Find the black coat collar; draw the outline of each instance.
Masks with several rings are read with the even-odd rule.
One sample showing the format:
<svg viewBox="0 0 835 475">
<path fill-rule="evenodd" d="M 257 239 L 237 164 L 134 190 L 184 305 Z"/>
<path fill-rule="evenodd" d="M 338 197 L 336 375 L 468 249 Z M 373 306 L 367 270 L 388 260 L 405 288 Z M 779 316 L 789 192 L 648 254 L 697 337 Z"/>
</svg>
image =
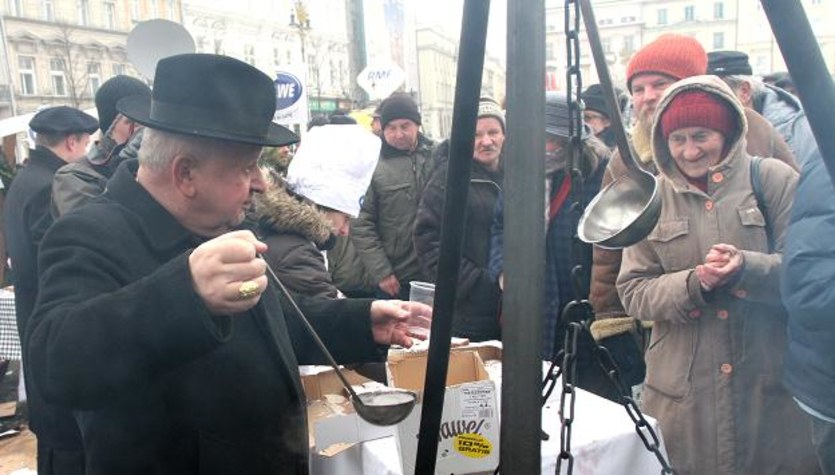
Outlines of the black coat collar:
<svg viewBox="0 0 835 475">
<path fill-rule="evenodd" d="M 59 157 L 53 152 L 47 148 L 39 145 L 34 150 L 30 151 L 29 160 L 31 164 L 36 164 L 44 167 L 55 173 L 58 169 L 67 164 L 64 160 Z"/>
</svg>

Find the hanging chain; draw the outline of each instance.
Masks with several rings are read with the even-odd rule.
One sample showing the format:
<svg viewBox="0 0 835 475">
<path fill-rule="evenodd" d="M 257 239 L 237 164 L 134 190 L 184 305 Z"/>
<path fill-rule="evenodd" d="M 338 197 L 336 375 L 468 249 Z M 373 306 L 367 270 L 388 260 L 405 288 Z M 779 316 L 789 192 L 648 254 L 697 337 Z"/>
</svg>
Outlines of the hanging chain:
<svg viewBox="0 0 835 475">
<path fill-rule="evenodd" d="M 576 235 L 572 238 L 572 261 L 577 264 L 572 268 L 572 279 L 576 299 L 566 306 L 560 318 L 566 323 L 565 345 L 562 354 L 562 392 L 560 400 L 560 413 L 561 429 L 560 450 L 556 465 L 556 473 L 560 475 L 563 462 L 567 465 L 567 474 L 572 475 L 574 458 L 571 452 L 572 427 L 575 415 L 577 342 L 581 332 L 589 332 L 588 326 L 594 318 L 594 312 L 588 300 L 584 300 L 583 282 L 586 277 L 582 264 L 578 245 L 582 245 Z M 572 214 L 579 218 L 584 208 L 582 186 L 584 179 L 579 169 L 583 146 L 584 125 L 582 115 L 582 79 L 580 65 L 580 11 L 579 0 L 565 0 L 564 23 L 566 38 L 566 98 L 569 111 L 568 131 L 571 150 L 569 157 L 568 170 L 572 185 Z M 620 402 L 635 425 L 636 432 L 647 450 L 654 454 L 662 468 L 661 475 L 676 475 L 660 450 L 660 438 L 645 418 L 622 381 L 617 367 L 608 350 L 591 338 L 594 343 L 593 351 L 600 365 L 620 396 Z M 548 387 L 543 399 L 548 398 L 553 390 L 560 372 L 554 369 L 560 353 L 554 359 L 542 387 Z"/>
<path fill-rule="evenodd" d="M 574 199 L 572 209 L 577 207 L 577 187 L 582 178 L 578 179 L 575 170 L 579 164 L 580 153 L 582 149 L 582 132 L 583 128 L 581 95 L 582 89 L 582 81 L 580 65 L 580 12 L 578 0 L 566 0 L 564 7 L 564 27 L 566 38 L 566 98 L 569 111 L 569 162 L 566 171 L 571 181 L 571 192 Z M 577 313 L 580 295 L 578 294 L 573 302 L 568 304 L 561 315 L 561 320 L 566 322 L 566 329 L 564 351 L 562 362 L 562 391 L 560 399 L 560 451 L 556 463 L 556 473 L 560 474 L 563 463 L 565 462 L 568 475 L 572 475 L 574 459 L 571 448 L 572 427 L 575 413 L 577 344 L 579 335 L 583 328 L 582 319 L 570 318 L 571 314 Z"/>
<path fill-rule="evenodd" d="M 580 64 L 580 9 L 578 0 L 565 0 L 564 24 L 566 37 L 566 93 L 569 110 L 569 117 L 568 130 L 573 152 L 572 154 L 573 162 L 569 164 L 569 171 L 578 165 L 577 159 L 582 141 L 583 120 L 582 113 L 582 80 Z"/>
<path fill-rule="evenodd" d="M 578 322 L 572 322 L 567 325 L 565 339 L 563 362 L 562 388 L 559 413 L 561 425 L 560 440 L 560 451 L 556 463 L 556 474 L 560 475 L 563 462 L 567 464 L 567 474 L 572 474 L 574 459 L 571 449 L 572 426 L 574 421 L 576 389 L 575 385 L 576 377 L 576 361 L 578 337 L 582 327 Z"/>
<path fill-rule="evenodd" d="M 661 475 L 675 475 L 676 471 L 671 467 L 660 449 L 660 439 L 652 427 L 644 417 L 634 399 L 630 396 L 631 392 L 623 383 L 616 365 L 610 353 L 606 347 L 595 342 L 594 352 L 599 364 L 620 396 L 620 403 L 634 423 L 636 432 L 647 450 L 654 454 L 662 468 Z"/>
</svg>

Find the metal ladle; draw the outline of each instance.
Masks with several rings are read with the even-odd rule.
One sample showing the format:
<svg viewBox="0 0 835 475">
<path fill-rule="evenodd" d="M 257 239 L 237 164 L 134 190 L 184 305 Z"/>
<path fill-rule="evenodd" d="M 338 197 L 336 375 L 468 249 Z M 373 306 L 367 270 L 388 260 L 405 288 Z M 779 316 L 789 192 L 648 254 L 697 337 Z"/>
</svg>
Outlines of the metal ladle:
<svg viewBox="0 0 835 475">
<path fill-rule="evenodd" d="M 589 0 L 580 0 L 579 2 L 601 86 L 608 109 L 612 115 L 611 126 L 615 134 L 619 153 L 628 171 L 602 189 L 586 208 L 578 224 L 578 236 L 582 241 L 605 248 L 616 249 L 630 246 L 641 240 L 655 227 L 661 211 L 661 200 L 656 177 L 641 168 L 635 161 L 624 129 L 619 106 L 615 97 L 594 14 Z"/>
<path fill-rule="evenodd" d="M 266 267 L 270 276 L 293 307 L 303 325 L 338 376 L 344 387 L 348 392 L 355 411 L 364 420 L 372 424 L 382 426 L 394 425 L 404 420 L 412 411 L 417 401 L 417 394 L 409 390 L 395 389 L 378 390 L 365 393 L 357 394 L 342 372 L 339 366 L 291 295 L 268 263 Z M 260 258 L 265 260 L 263 256 L 259 254 Z"/>
</svg>

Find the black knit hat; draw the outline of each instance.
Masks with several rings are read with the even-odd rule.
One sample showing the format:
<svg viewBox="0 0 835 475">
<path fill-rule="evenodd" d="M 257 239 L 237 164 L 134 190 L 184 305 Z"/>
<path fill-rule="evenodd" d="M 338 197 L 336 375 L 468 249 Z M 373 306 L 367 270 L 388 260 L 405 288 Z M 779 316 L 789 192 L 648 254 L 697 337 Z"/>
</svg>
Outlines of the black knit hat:
<svg viewBox="0 0 835 475">
<path fill-rule="evenodd" d="M 421 124 L 421 115 L 418 109 L 418 106 L 414 99 L 408 94 L 397 94 L 388 97 L 382 104 L 381 117 L 381 126 L 384 128 L 390 121 L 398 119 L 407 119 L 412 121 L 419 125 Z"/>
<path fill-rule="evenodd" d="M 135 78 L 124 75 L 118 75 L 109 79 L 103 83 L 96 93 L 95 98 L 95 103 L 99 119 L 100 128 L 103 133 L 107 132 L 118 114 L 116 107 L 117 102 L 124 97 L 133 96 L 142 96 L 146 101 L 150 102 L 151 92 L 150 88 L 143 82 Z"/>
<path fill-rule="evenodd" d="M 708 61 L 707 74 L 715 75 L 721 77 L 736 75 L 744 75 L 749 76 L 753 74 L 752 68 L 749 62 L 749 56 L 743 52 L 735 51 L 715 51 L 708 53 Z"/>
<path fill-rule="evenodd" d="M 607 106 L 606 106 L 603 88 L 600 84 L 595 84 L 590 86 L 582 92 L 581 96 L 585 106 L 585 110 L 589 110 L 597 112 L 611 119 L 611 115 Z M 623 91 L 615 86 L 614 91 L 616 100 L 620 101 L 620 99 L 623 95 Z"/>
<path fill-rule="evenodd" d="M 141 101 L 135 96 L 123 98 L 117 103 L 117 109 L 130 118 L 150 128 L 195 136 L 266 146 L 281 146 L 298 142 L 298 137 L 291 131 L 273 121 L 276 105 L 276 88 L 271 78 L 247 63 L 226 56 L 207 54 L 182 54 L 161 59 L 157 64 L 151 101 Z"/>
</svg>

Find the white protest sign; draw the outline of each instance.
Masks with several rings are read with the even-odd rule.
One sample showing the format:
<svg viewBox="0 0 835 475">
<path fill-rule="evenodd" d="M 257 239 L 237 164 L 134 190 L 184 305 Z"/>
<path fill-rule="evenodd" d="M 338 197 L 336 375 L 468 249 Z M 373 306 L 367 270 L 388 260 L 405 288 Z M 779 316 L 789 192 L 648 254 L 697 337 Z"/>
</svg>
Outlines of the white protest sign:
<svg viewBox="0 0 835 475">
<path fill-rule="evenodd" d="M 357 83 L 363 90 L 367 92 L 372 100 L 382 99 L 387 97 L 403 84 L 405 80 L 405 73 L 399 66 L 392 64 L 385 64 L 381 65 L 369 65 L 357 76 Z"/>
<path fill-rule="evenodd" d="M 281 67 L 277 72 L 274 81 L 276 91 L 276 109 L 274 121 L 282 125 L 307 124 L 308 120 L 308 102 L 305 73 L 306 69 L 304 65 L 289 65 Z"/>
</svg>

